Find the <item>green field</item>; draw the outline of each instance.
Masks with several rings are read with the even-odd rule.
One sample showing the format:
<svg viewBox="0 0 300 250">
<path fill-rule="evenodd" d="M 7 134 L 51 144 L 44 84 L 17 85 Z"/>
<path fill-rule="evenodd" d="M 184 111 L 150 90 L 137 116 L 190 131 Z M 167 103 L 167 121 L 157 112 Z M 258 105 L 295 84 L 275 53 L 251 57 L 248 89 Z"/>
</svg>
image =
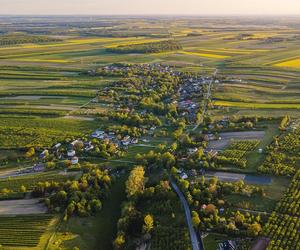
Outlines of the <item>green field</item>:
<svg viewBox="0 0 300 250">
<path fill-rule="evenodd" d="M 188 173 L 204 168 L 219 171 L 260 174 L 259 169 L 268 155 L 268 149 L 275 136 L 283 135 L 287 132 L 279 129 L 280 118 L 288 114 L 291 123 L 300 118 L 299 17 L 268 18 L 266 23 L 254 18 L 186 17 L 99 17 L 0 17 L 0 172 L 32 166 L 36 163 L 57 162 L 68 160 L 66 143 L 78 139 L 93 143 L 94 149 L 88 153 L 82 148 L 76 152 L 78 158 L 85 156 L 76 167 L 83 169 L 87 162 L 112 171 L 131 170 L 136 161 L 136 154 L 146 154 L 151 150 L 162 154 L 167 152 L 176 158 L 172 163 L 175 167 L 182 168 Z M 126 200 L 124 184 L 128 175 L 123 173 L 112 185 L 111 191 L 107 186 L 99 186 L 94 176 L 73 187 L 84 193 L 88 183 L 94 183 L 93 189 L 100 191 L 102 210 L 88 217 L 72 214 L 67 222 L 62 220 L 63 214 L 57 215 L 0 217 L 0 247 L 12 246 L 7 250 L 24 249 L 75 250 L 112 249 L 112 242 L 119 230 L 117 223 L 121 215 L 121 203 Z M 159 198 L 152 203 L 145 197 L 136 204 L 139 223 L 145 213 L 154 214 L 154 228 L 151 241 L 153 250 L 164 246 L 171 249 L 172 243 L 180 245 L 179 238 L 185 245 L 188 240 L 183 211 L 176 197 L 170 194 L 166 207 L 156 208 L 163 203 Z M 271 173 L 264 173 L 272 178 L 271 185 L 257 185 L 263 189 L 265 196 L 230 193 L 212 200 L 210 192 L 195 208 L 202 215 L 201 205 L 224 202 L 226 209 L 247 209 L 271 213 L 291 181 L 289 177 L 275 177 Z M 231 162 L 218 166 L 219 170 L 213 168 L 214 159 L 206 153 L 196 157 L 187 154 L 188 149 L 206 149 L 206 140 L 204 134 L 217 132 L 245 130 L 265 130 L 265 136 L 259 141 L 246 141 L 241 138 L 219 154 L 245 162 L 240 169 Z M 23 185 L 29 198 L 32 189 L 40 182 L 56 182 L 63 183 L 77 178 L 83 172 L 64 175 L 62 169 L 0 179 L 0 192 L 9 192 L 5 198 L 17 198 Z M 170 169 L 165 166 L 156 166 L 158 159 L 151 159 L 145 164 L 147 184 L 156 185 Z M 202 82 L 197 90 L 183 98 L 182 90 L 184 81 L 190 81 L 189 87 L 193 85 L 192 78 L 197 74 L 212 80 L 210 97 L 208 80 Z M 218 242 L 233 238 L 230 234 L 226 235 L 210 232 L 204 239 L 205 250 L 215 250 Z M 227 128 L 208 128 L 216 121 L 258 116 L 260 122 L 241 122 L 244 127 L 230 121 Z M 52 151 L 48 159 L 39 159 L 37 154 L 62 142 L 62 157 L 58 160 Z M 116 135 L 111 144 L 108 140 L 92 139 L 91 135 L 97 128 Z M 85 201 L 89 194 L 77 194 L 71 206 L 93 210 Z M 141 133 L 130 137 L 139 139 L 138 144 L 123 148 L 122 139 L 129 133 Z M 161 122 L 152 134 L 153 121 L 142 125 L 142 117 L 150 114 Z M 188 100 L 196 103 L 195 109 L 179 108 L 180 102 Z M 203 111 L 204 122 L 190 134 Z M 24 157 L 29 148 L 35 148 L 36 152 L 33 157 Z M 172 132 L 182 127 L 182 135 L 177 137 Z M 208 190 L 215 194 L 213 184 Z M 119 120 L 112 115 L 121 113 Z M 169 148 L 176 141 L 176 149 Z M 208 106 L 204 107 L 206 93 Z M 113 154 L 104 154 L 112 148 Z M 175 222 L 176 228 L 167 227 Z M 170 214 L 162 216 L 164 209 Z M 182 72 L 174 77 L 173 72 Z M 124 114 L 133 119 L 124 119 Z M 295 155 L 294 166 L 298 163 Z M 52 196 L 50 191 L 45 197 Z"/>
<path fill-rule="evenodd" d="M 2 247 L 19 247 L 22 249 L 35 247 L 42 243 L 43 234 L 45 233 L 54 217 L 51 215 L 36 215 L 32 216 L 26 216 L 4 217 L 0 216 L 0 241 Z M 44 241 L 41 247 L 44 247 L 45 242 Z"/>
</svg>

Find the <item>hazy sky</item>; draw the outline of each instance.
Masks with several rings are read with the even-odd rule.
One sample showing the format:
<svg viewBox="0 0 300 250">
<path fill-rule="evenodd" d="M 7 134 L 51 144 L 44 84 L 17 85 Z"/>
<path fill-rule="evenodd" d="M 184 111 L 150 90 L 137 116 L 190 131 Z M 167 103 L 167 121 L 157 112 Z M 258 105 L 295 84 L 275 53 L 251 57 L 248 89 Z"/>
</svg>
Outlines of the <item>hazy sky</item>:
<svg viewBox="0 0 300 250">
<path fill-rule="evenodd" d="M 37 14 L 41 15 L 46 14 L 91 14 L 108 15 L 121 14 L 127 15 L 160 14 L 209 15 L 213 14 L 217 15 L 222 14 L 228 15 L 232 14 L 249 15 L 255 14 L 262 15 L 275 15 L 279 14 L 284 15 L 300 15 L 300 0 L 0 0 L 0 14 Z"/>
</svg>

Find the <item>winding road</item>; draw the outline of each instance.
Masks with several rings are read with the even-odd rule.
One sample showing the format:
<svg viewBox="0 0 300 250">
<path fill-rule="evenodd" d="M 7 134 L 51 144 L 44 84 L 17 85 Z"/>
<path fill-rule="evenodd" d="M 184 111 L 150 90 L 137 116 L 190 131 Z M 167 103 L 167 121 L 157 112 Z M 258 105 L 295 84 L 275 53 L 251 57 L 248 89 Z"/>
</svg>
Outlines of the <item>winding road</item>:
<svg viewBox="0 0 300 250">
<path fill-rule="evenodd" d="M 191 214 L 189 206 L 184 196 L 177 185 L 176 184 L 173 180 L 171 180 L 171 184 L 174 190 L 177 194 L 178 195 L 183 206 L 185 211 L 186 219 L 188 225 L 189 231 L 190 236 L 193 250 L 204 250 L 202 239 L 200 239 L 200 242 L 199 242 L 197 234 L 193 227 L 192 222 Z"/>
</svg>

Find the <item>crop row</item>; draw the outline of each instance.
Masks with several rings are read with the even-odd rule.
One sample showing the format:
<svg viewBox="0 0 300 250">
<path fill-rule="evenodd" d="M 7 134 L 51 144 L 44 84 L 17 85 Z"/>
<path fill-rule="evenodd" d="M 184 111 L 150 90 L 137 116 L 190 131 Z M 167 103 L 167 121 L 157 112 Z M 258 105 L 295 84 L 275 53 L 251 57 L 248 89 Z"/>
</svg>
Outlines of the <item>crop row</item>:
<svg viewBox="0 0 300 250">
<path fill-rule="evenodd" d="M 58 141 L 60 141 L 70 137 L 78 136 L 79 134 L 65 131 L 54 130 L 39 128 L 35 128 L 13 127 L 0 127 L 0 147 L 3 148 L 27 147 L 50 147 Z"/>
<path fill-rule="evenodd" d="M 220 154 L 228 158 L 235 158 L 240 159 L 244 157 L 246 153 L 246 151 L 238 150 L 228 149 L 226 150 Z"/>
<path fill-rule="evenodd" d="M 21 186 L 25 186 L 27 190 L 31 190 L 33 188 L 40 182 L 49 182 L 53 181 L 58 182 L 63 182 L 71 178 L 69 177 L 71 176 L 61 175 L 57 172 L 52 172 L 50 173 L 45 173 L 29 175 L 22 176 L 16 177 L 12 177 L 0 180 L 0 190 L 1 190 L 5 188 L 16 192 L 20 190 Z"/>
<path fill-rule="evenodd" d="M 300 233 L 299 235 L 300 227 L 300 217 L 294 217 L 287 215 L 280 215 L 273 213 L 269 219 L 268 223 L 265 226 L 265 233 L 271 240 L 269 245 L 267 249 L 270 250 L 277 250 L 281 249 L 288 250 L 296 250 L 300 249 Z"/>
<path fill-rule="evenodd" d="M 229 148 L 229 149 L 234 150 L 249 151 L 253 151 L 258 146 L 259 142 L 259 140 L 242 140 L 240 141 L 236 141 L 232 142 Z"/>
<path fill-rule="evenodd" d="M 277 175 L 287 175 L 292 176 L 296 173 L 299 168 L 300 156 L 299 157 L 300 147 L 300 126 L 298 128 L 279 139 L 275 138 L 271 146 L 269 147 L 268 154 L 263 164 L 259 167 L 259 171 L 265 173 L 271 173 Z"/>
<path fill-rule="evenodd" d="M 44 233 L 53 217 L 50 215 L 35 215 L 33 216 L 26 216 L 4 217 L 0 216 L 0 244 L 3 246 L 29 247 L 33 247 L 37 246 L 43 233 Z"/>
</svg>

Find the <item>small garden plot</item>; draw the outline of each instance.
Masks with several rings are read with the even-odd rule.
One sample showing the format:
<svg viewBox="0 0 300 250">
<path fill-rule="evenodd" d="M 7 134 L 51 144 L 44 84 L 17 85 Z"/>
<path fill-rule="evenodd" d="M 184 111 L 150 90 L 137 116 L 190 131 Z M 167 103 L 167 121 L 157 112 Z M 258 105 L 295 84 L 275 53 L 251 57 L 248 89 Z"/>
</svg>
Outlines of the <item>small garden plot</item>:
<svg viewBox="0 0 300 250">
<path fill-rule="evenodd" d="M 246 168 L 247 164 L 247 162 L 246 155 L 250 152 L 256 149 L 260 141 L 258 140 L 242 140 L 240 141 L 234 141 L 230 144 L 229 148 L 224 151 L 218 156 L 216 158 L 216 162 L 222 166 L 232 165 L 239 168 Z"/>
<path fill-rule="evenodd" d="M 35 215 L 33 216 L 24 216 L 4 217 L 0 216 L 0 241 L 2 246 L 12 247 L 34 247 L 38 245 L 41 237 L 46 230 L 54 216 L 48 215 Z"/>
<path fill-rule="evenodd" d="M 245 151 L 251 151 L 255 150 L 259 143 L 259 140 L 243 140 L 239 141 L 236 141 L 232 142 L 229 148 L 229 149 Z"/>
<path fill-rule="evenodd" d="M 288 134 L 284 134 L 281 138 L 274 138 L 273 143 L 268 147 L 268 151 L 265 160 L 261 166 L 259 166 L 258 170 L 263 173 L 287 176 L 291 176 L 295 174 L 299 168 L 300 158 L 299 154 L 300 144 L 300 126 L 294 130 L 289 132 Z"/>
<path fill-rule="evenodd" d="M 221 155 L 226 157 L 229 158 L 236 158 L 240 159 L 244 157 L 246 153 L 246 151 L 238 150 L 234 150 L 228 149 L 221 153 Z"/>
</svg>

